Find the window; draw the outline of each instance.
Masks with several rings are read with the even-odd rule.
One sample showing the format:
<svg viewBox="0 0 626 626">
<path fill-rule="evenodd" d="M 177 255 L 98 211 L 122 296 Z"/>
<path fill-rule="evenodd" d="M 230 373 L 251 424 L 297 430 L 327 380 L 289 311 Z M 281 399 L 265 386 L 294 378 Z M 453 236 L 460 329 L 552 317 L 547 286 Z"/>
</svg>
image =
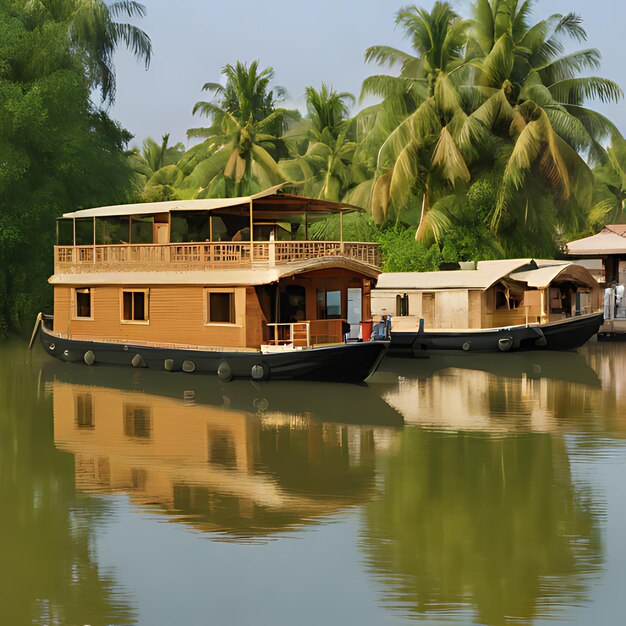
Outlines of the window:
<svg viewBox="0 0 626 626">
<path fill-rule="evenodd" d="M 396 297 L 396 316 L 409 316 L 409 301 L 408 294 L 404 293 L 403 295 L 398 294 Z"/>
<path fill-rule="evenodd" d="M 95 428 L 94 409 L 94 404 L 93 397 L 90 393 L 82 394 L 83 393 L 75 395 L 76 421 L 76 426 L 79 428 Z"/>
<path fill-rule="evenodd" d="M 236 449 L 232 434 L 227 431 L 213 431 L 209 428 L 208 435 L 208 459 L 210 463 L 217 464 L 228 468 L 232 468 L 236 467 L 237 458 Z"/>
<path fill-rule="evenodd" d="M 207 293 L 207 323 L 235 324 L 235 296 L 234 291 L 217 291 L 209 290 Z"/>
<path fill-rule="evenodd" d="M 92 292 L 91 288 L 78 288 L 74 290 L 74 317 L 78 319 L 93 319 L 92 310 Z"/>
<path fill-rule="evenodd" d="M 339 319 L 342 317 L 341 312 L 341 291 L 338 290 L 334 291 L 326 291 L 326 319 Z"/>
<path fill-rule="evenodd" d="M 140 405 L 128 404 L 124 406 L 124 434 L 127 436 L 147 439 L 151 437 L 152 429 L 151 411 L 150 407 Z"/>
<path fill-rule="evenodd" d="M 342 319 L 342 292 L 339 290 L 330 290 L 328 291 L 321 289 L 317 291 L 317 319 Z"/>
<path fill-rule="evenodd" d="M 149 307 L 148 290 L 122 290 L 121 316 L 122 322 L 147 323 L 149 319 L 148 310 Z"/>
</svg>

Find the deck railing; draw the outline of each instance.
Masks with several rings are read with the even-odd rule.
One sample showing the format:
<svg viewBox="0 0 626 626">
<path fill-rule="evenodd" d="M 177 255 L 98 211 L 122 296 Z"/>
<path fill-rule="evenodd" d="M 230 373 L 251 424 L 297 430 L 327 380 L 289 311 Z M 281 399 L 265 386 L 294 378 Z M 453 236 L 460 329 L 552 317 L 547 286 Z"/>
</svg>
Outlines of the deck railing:
<svg viewBox="0 0 626 626">
<path fill-rule="evenodd" d="M 341 343 L 343 342 L 343 320 L 339 319 L 329 319 L 327 320 L 316 320 L 282 323 L 269 323 L 267 325 L 270 330 L 270 335 L 269 344 L 276 346 L 288 344 L 301 348 L 310 347 L 315 345 Z"/>
<path fill-rule="evenodd" d="M 376 267 L 380 265 L 379 247 L 376 243 L 313 241 L 271 242 L 218 242 L 155 244 L 133 244 L 78 246 L 55 246 L 55 272 L 98 272 L 119 269 L 142 271 L 197 270 L 213 268 L 280 265 L 323 257 L 341 256 Z"/>
</svg>

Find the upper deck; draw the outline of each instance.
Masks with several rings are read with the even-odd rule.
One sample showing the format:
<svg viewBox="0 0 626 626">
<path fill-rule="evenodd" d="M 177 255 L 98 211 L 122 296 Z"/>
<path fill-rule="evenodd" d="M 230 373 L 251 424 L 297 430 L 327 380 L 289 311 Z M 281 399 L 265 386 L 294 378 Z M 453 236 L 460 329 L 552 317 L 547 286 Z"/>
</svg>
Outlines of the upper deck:
<svg viewBox="0 0 626 626">
<path fill-rule="evenodd" d="M 378 269 L 380 265 L 379 247 L 376 243 L 343 241 L 343 218 L 345 213 L 363 210 L 349 205 L 278 193 L 276 187 L 256 195 L 240 198 L 177 201 L 114 206 L 83 210 L 64 215 L 58 222 L 54 261 L 55 274 L 77 274 L 99 272 L 193 271 L 211 269 L 231 269 L 281 266 L 321 258 L 340 257 Z M 310 237 L 312 229 L 336 234 L 331 242 Z M 324 220 L 324 228 L 315 225 Z"/>
<path fill-rule="evenodd" d="M 379 244 L 364 242 L 323 241 L 270 241 L 266 242 L 222 242 L 101 245 L 75 246 L 55 246 L 54 268 L 55 274 L 124 271 L 186 271 L 212 269 L 229 269 L 259 267 L 272 267 L 313 259 L 332 257 L 341 257 L 360 262 L 375 268 L 380 268 Z"/>
</svg>

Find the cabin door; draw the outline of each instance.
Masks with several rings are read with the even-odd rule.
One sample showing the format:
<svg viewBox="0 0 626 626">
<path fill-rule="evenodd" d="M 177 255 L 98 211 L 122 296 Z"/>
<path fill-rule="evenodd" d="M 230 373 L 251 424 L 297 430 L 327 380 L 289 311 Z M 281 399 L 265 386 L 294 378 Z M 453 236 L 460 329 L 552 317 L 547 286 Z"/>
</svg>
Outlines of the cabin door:
<svg viewBox="0 0 626 626">
<path fill-rule="evenodd" d="M 362 320 L 362 288 L 348 288 L 347 293 L 348 310 L 347 311 L 347 321 L 350 325 L 350 330 L 349 337 L 356 339 L 359 335 L 359 325 Z"/>
<path fill-rule="evenodd" d="M 154 242 L 158 244 L 165 244 L 169 243 L 169 225 L 166 223 L 154 223 Z"/>
</svg>

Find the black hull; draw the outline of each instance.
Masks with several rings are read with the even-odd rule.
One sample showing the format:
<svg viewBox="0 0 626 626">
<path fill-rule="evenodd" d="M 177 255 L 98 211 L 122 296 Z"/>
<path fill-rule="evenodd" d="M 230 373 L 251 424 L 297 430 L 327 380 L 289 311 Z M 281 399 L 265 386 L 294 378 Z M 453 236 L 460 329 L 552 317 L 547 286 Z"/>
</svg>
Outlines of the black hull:
<svg viewBox="0 0 626 626">
<path fill-rule="evenodd" d="M 52 334 L 43 326 L 40 333 L 41 343 L 48 354 L 62 361 L 83 364 L 93 356 L 93 364 L 114 365 L 133 367 L 133 358 L 138 366 L 160 371 L 183 371 L 188 374 L 216 374 L 223 380 L 234 378 L 262 380 L 303 380 L 356 383 L 364 381 L 377 367 L 387 348 L 387 344 L 370 342 L 273 353 L 212 351 L 153 347 L 59 338 Z"/>
<path fill-rule="evenodd" d="M 424 356 L 431 352 L 474 353 L 487 353 L 562 350 L 575 350 L 583 345 L 596 334 L 603 322 L 603 314 L 598 314 L 574 317 L 540 326 L 516 326 L 508 328 L 486 329 L 482 331 L 450 332 L 443 331 L 425 332 L 392 332 L 389 352 L 389 356 Z"/>
</svg>

